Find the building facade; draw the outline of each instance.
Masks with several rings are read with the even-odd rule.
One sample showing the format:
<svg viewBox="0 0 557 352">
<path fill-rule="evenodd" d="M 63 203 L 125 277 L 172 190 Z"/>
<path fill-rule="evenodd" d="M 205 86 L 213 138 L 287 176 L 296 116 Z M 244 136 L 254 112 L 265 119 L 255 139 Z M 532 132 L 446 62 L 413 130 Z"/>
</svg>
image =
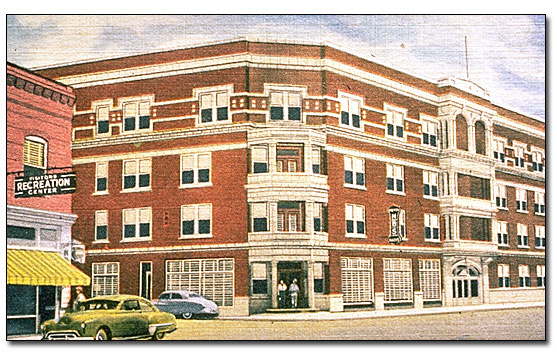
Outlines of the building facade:
<svg viewBox="0 0 557 352">
<path fill-rule="evenodd" d="M 7 335 L 37 334 L 40 322 L 59 316 L 68 298 L 68 287 L 72 285 L 90 285 L 90 279 L 71 264 L 72 248 L 71 228 L 77 216 L 72 213 L 71 172 L 72 115 L 75 96 L 72 88 L 43 77 L 15 65 L 7 63 L 7 124 L 7 205 L 6 209 L 7 279 Z"/>
<path fill-rule="evenodd" d="M 222 315 L 247 315 L 278 307 L 278 282 L 297 280 L 300 290 L 297 307 L 337 311 L 360 307 L 380 310 L 403 306 L 418 308 L 516 301 L 541 301 L 545 300 L 545 123 L 490 103 L 488 92 L 468 81 L 452 79 L 432 82 L 324 45 L 236 40 L 169 51 L 47 68 L 39 72 L 75 88 L 77 99 L 73 115 L 72 156 L 78 183 L 72 211 L 79 216 L 73 227 L 74 236 L 86 245 L 86 262 L 81 268 L 92 277 L 90 294 L 132 293 L 153 299 L 165 289 L 192 289 L 219 304 Z"/>
</svg>

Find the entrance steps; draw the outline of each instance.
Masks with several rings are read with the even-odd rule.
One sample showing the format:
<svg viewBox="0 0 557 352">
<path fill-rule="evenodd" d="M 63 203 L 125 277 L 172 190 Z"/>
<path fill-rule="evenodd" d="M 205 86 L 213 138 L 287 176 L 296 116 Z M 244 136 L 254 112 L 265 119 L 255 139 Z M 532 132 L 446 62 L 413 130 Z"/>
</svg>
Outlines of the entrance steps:
<svg viewBox="0 0 557 352">
<path fill-rule="evenodd" d="M 320 310 L 316 308 L 268 308 L 267 310 L 266 308 L 266 313 L 304 313 L 315 312 L 319 312 Z"/>
</svg>

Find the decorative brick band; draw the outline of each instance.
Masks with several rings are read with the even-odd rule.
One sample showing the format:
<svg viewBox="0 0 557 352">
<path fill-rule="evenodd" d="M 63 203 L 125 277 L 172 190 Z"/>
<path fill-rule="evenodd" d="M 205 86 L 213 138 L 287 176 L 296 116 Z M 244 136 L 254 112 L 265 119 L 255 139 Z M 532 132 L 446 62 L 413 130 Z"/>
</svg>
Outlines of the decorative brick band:
<svg viewBox="0 0 557 352">
<path fill-rule="evenodd" d="M 51 99 L 52 101 L 60 103 L 64 105 L 73 106 L 75 99 L 61 93 L 24 79 L 7 73 L 6 82 L 7 86 L 13 86 L 18 89 L 21 89 L 28 92 L 47 99 Z"/>
</svg>

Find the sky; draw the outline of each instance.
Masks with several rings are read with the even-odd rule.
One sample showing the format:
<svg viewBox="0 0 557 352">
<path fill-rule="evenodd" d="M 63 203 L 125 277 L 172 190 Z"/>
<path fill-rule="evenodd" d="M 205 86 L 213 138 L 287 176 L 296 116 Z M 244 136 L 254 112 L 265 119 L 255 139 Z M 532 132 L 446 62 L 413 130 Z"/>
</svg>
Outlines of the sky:
<svg viewBox="0 0 557 352">
<path fill-rule="evenodd" d="M 545 80 L 546 20 L 544 15 L 455 15 L 451 16 L 431 15 L 280 15 L 133 15 L 69 15 L 6 15 L 6 60 L 29 69 L 45 66 L 164 50 L 215 41 L 234 39 L 241 37 L 329 44 L 338 48 L 424 78 L 434 81 L 447 77 L 467 78 L 466 55 L 468 58 L 468 78 L 489 91 L 492 103 L 541 119 L 545 119 Z"/>
</svg>

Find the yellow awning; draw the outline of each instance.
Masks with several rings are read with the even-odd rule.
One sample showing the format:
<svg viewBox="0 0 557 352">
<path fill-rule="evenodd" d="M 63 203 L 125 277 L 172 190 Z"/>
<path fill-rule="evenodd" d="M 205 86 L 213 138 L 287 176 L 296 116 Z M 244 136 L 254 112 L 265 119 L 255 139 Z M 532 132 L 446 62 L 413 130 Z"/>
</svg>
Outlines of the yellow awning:
<svg viewBox="0 0 557 352">
<path fill-rule="evenodd" d="M 14 285 L 49 286 L 66 286 L 83 285 L 85 286 L 90 284 L 90 278 L 62 257 L 59 253 L 36 250 L 12 249 L 7 249 L 7 285 Z"/>
</svg>

